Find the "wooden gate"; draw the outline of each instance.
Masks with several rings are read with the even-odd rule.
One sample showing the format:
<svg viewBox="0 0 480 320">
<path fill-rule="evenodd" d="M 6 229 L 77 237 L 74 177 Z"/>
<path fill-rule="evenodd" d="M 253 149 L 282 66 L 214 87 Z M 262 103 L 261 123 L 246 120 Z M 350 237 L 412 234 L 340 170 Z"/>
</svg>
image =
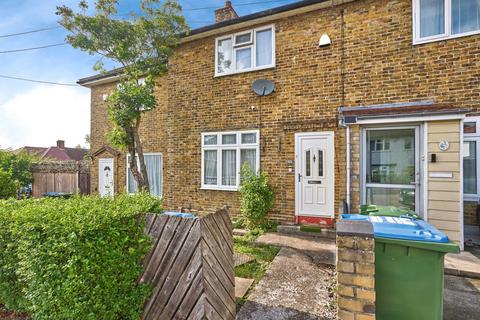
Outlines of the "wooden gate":
<svg viewBox="0 0 480 320">
<path fill-rule="evenodd" d="M 77 194 L 90 194 L 90 175 L 88 162 L 84 161 L 62 161 L 47 161 L 45 162 L 37 163 L 33 164 L 31 169 L 33 177 L 32 190 L 33 197 L 38 198 L 42 197 L 46 192 L 57 192 Z"/>
<path fill-rule="evenodd" d="M 144 262 L 145 270 L 139 282 L 151 282 L 153 289 L 152 294 L 144 309 L 143 319 L 148 320 L 159 319 L 163 320 L 178 319 L 218 319 L 231 320 L 235 319 L 236 310 L 234 284 L 233 231 L 227 210 L 221 210 L 206 217 L 192 218 L 184 218 L 166 215 L 147 215 L 147 221 L 145 230 L 154 240 L 154 245 L 150 254 L 146 257 Z"/>
</svg>

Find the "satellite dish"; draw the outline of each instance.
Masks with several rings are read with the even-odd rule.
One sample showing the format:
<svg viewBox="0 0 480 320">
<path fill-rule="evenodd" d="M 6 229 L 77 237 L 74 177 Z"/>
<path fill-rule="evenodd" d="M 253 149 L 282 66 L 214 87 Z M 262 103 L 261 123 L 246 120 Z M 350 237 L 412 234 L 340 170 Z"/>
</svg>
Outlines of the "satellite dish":
<svg viewBox="0 0 480 320">
<path fill-rule="evenodd" d="M 262 96 L 266 96 L 270 94 L 275 91 L 275 86 L 273 82 L 269 80 L 266 80 L 263 79 L 254 81 L 252 86 L 253 90 L 257 95 Z"/>
</svg>

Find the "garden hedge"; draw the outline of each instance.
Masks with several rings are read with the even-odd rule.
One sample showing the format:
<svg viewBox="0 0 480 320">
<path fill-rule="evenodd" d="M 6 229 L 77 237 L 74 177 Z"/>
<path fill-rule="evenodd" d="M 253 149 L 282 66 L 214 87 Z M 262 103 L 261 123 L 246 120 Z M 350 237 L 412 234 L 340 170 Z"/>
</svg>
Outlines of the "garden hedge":
<svg viewBox="0 0 480 320">
<path fill-rule="evenodd" d="M 142 271 L 141 261 L 150 248 L 151 241 L 143 232 L 142 219 L 138 219 L 140 213 L 152 212 L 156 213 L 161 211 L 160 201 L 147 195 L 128 196 L 124 194 L 113 199 L 94 197 L 78 197 L 70 199 L 10 200 L 0 202 L 0 302 L 12 310 L 29 312 L 36 319 L 139 319 L 144 302 L 149 295 L 149 285 L 137 285 L 137 281 Z"/>
</svg>

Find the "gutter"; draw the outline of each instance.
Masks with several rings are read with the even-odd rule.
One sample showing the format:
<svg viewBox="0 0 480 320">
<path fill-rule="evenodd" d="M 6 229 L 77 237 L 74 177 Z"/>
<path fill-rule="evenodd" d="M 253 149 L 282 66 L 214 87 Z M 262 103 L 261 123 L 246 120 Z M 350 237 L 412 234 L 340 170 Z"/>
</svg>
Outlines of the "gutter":
<svg viewBox="0 0 480 320">
<path fill-rule="evenodd" d="M 192 30 L 189 34 L 182 39 L 180 43 L 184 43 L 214 35 L 224 33 L 236 29 L 245 28 L 255 24 L 271 22 L 272 21 L 291 16 L 310 12 L 359 0 L 304 0 L 298 2 L 262 11 L 211 25 Z"/>
</svg>

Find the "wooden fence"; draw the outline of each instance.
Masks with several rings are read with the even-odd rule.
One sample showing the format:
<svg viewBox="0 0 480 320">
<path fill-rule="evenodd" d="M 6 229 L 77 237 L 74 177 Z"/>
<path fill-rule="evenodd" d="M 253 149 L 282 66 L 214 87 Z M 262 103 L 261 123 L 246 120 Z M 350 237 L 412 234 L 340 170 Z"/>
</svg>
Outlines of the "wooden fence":
<svg viewBox="0 0 480 320">
<path fill-rule="evenodd" d="M 85 161 L 66 161 L 60 162 L 49 161 L 32 165 L 32 173 L 33 177 L 32 192 L 33 197 L 38 198 L 42 197 L 46 192 L 57 192 L 77 194 L 90 194 L 90 179 L 89 164 Z"/>
<path fill-rule="evenodd" d="M 183 218 L 165 215 L 147 215 L 147 221 L 145 230 L 154 240 L 154 245 L 150 254 L 144 260 L 145 271 L 141 278 L 139 283 L 150 282 L 153 287 L 152 295 L 146 304 L 142 318 L 146 320 L 195 319 L 214 319 L 231 320 L 235 319 L 236 310 L 234 286 L 234 269 L 233 236 L 231 223 L 227 210 L 221 210 L 206 217 L 192 218 Z"/>
</svg>

